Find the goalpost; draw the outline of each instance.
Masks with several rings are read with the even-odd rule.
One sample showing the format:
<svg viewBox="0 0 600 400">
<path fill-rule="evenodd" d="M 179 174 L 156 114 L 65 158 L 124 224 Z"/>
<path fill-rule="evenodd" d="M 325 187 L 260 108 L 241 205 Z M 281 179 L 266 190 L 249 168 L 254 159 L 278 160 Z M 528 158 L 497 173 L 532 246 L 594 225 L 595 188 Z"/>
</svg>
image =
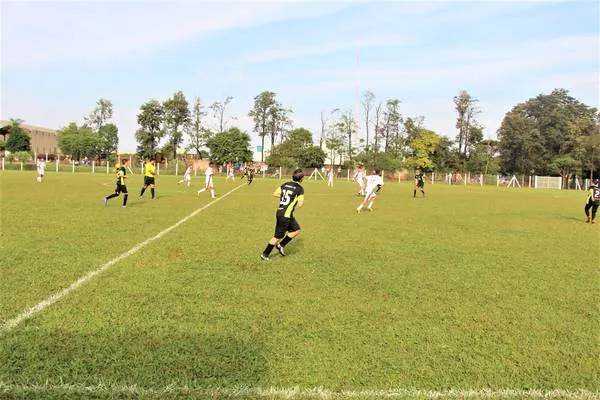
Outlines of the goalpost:
<svg viewBox="0 0 600 400">
<path fill-rule="evenodd" d="M 326 180 L 325 179 L 318 169 L 316 167 L 313 172 L 311 174 L 308 179 L 318 179 L 317 176 L 321 178 L 322 180 Z"/>
<path fill-rule="evenodd" d="M 534 176 L 534 188 L 539 189 L 562 189 L 562 184 L 563 182 L 562 177 L 542 176 Z"/>
</svg>

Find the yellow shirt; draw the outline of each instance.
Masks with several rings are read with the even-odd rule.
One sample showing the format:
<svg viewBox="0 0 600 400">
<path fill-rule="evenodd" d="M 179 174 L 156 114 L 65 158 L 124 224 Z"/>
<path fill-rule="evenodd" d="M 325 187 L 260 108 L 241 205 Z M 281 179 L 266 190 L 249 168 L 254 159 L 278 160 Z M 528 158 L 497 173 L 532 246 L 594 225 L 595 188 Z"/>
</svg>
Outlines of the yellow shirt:
<svg viewBox="0 0 600 400">
<path fill-rule="evenodd" d="M 144 166 L 144 175 L 148 177 L 155 177 L 155 168 L 154 163 L 150 162 L 146 162 Z"/>
</svg>

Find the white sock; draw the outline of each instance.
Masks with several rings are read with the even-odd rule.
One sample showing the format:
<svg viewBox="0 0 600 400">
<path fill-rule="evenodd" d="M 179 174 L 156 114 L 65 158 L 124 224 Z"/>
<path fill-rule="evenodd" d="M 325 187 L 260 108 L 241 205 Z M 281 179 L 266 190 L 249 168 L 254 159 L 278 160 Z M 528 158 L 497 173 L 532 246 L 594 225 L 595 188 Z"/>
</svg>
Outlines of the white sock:
<svg viewBox="0 0 600 400">
<path fill-rule="evenodd" d="M 210 190 L 211 194 L 211 197 L 215 198 L 213 197 L 215 197 L 215 193 L 214 189 L 212 189 Z"/>
<path fill-rule="evenodd" d="M 371 202 L 369 202 L 368 208 L 372 208 L 373 202 L 372 200 Z"/>
<path fill-rule="evenodd" d="M 198 190 L 198 194 L 199 193 L 206 191 L 206 188 L 201 188 L 203 189 Z"/>
</svg>

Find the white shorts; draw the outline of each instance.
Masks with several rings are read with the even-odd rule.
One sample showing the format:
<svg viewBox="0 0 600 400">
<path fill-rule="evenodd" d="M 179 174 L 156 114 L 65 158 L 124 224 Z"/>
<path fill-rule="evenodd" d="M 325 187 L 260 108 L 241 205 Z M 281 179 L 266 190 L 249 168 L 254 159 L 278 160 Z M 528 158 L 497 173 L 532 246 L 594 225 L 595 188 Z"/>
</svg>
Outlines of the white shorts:
<svg viewBox="0 0 600 400">
<path fill-rule="evenodd" d="M 183 180 L 187 182 L 187 181 L 191 181 L 191 175 L 186 175 L 188 174 L 184 175 Z"/>
</svg>

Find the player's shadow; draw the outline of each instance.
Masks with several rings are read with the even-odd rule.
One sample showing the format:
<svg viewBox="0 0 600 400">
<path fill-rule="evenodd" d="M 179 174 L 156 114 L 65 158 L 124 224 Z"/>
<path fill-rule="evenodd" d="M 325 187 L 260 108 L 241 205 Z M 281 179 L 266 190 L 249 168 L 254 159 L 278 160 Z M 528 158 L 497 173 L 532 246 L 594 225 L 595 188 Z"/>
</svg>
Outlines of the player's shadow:
<svg viewBox="0 0 600 400">
<path fill-rule="evenodd" d="M 579 218 L 572 215 L 561 215 L 561 219 L 569 220 L 574 221 L 585 223 L 585 217 L 579 217 Z"/>
<path fill-rule="evenodd" d="M 55 384 L 64 383 L 82 385 L 93 385 L 99 382 L 109 382 L 116 386 L 166 387 L 172 385 L 179 387 L 252 387 L 261 386 L 268 375 L 263 355 L 264 344 L 253 333 L 240 331 L 240 335 L 209 334 L 198 331 L 189 333 L 167 329 L 156 332 L 150 327 L 146 333 L 139 333 L 114 327 L 91 334 L 85 334 L 69 331 L 51 331 L 29 330 L 3 338 L 5 346 L 0 346 L 0 357 L 4 365 L 0 370 L 2 378 L 9 382 L 26 381 L 33 384 Z"/>
</svg>

